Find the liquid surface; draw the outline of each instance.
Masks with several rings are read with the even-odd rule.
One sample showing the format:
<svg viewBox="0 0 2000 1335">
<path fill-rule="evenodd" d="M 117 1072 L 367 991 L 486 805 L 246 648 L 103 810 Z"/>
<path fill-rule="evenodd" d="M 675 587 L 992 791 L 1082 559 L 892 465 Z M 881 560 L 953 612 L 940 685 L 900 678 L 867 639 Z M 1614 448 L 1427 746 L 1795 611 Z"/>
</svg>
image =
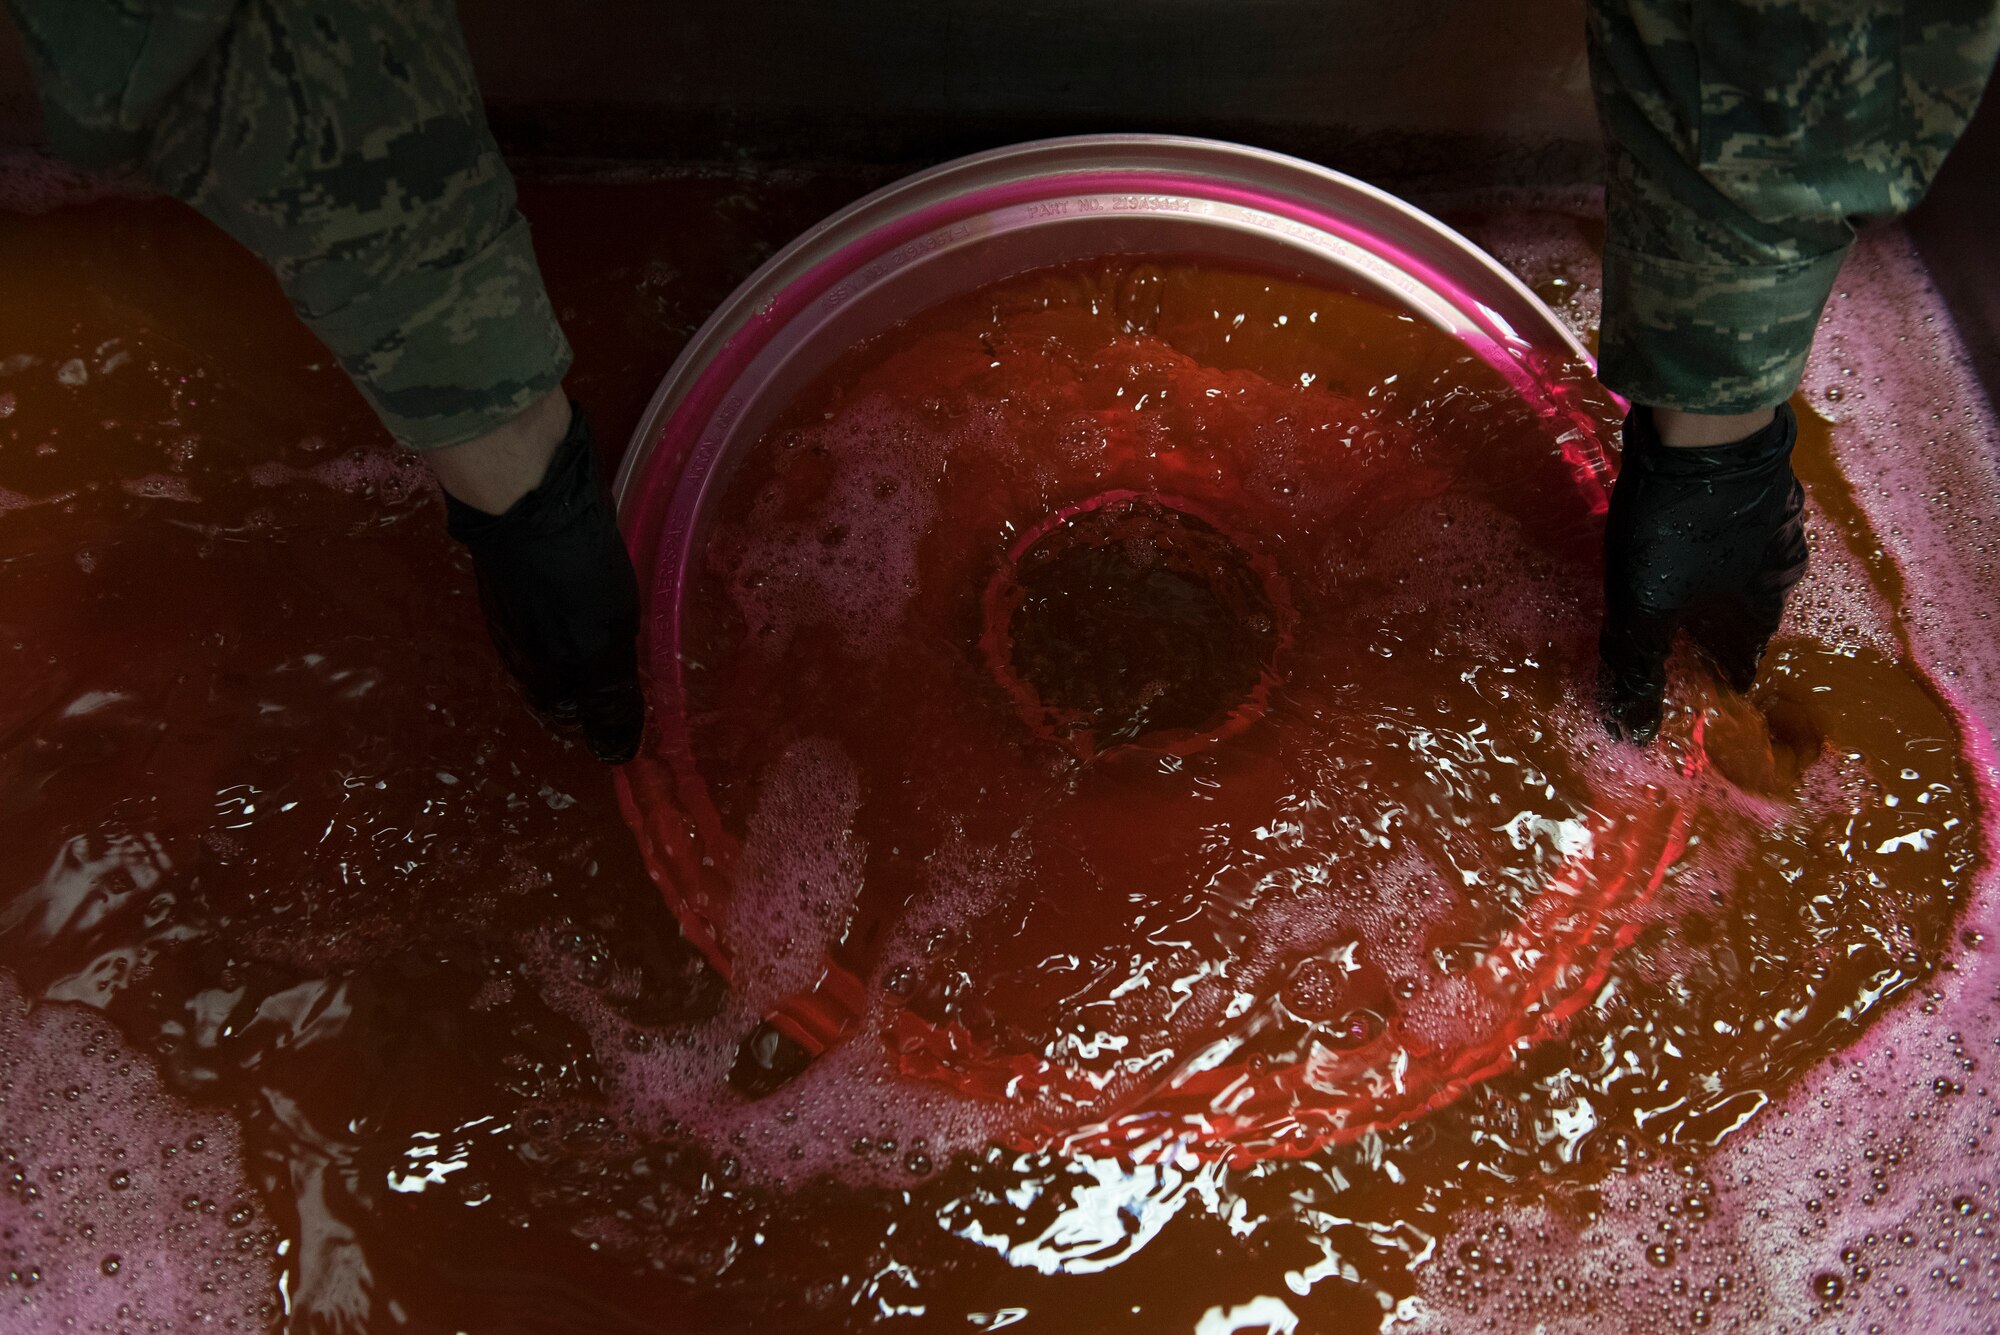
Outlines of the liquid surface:
<svg viewBox="0 0 2000 1335">
<path fill-rule="evenodd" d="M 743 1003 L 822 1026 L 856 981 L 894 998 L 835 1027 L 876 1052 L 880 1079 L 927 1078 L 984 1099 L 965 1113 L 982 1133 L 1172 1156 L 1296 1154 L 1401 1124 L 1504 1068 L 1584 1003 L 1684 839 L 1699 750 L 1613 748 L 1570 688 L 1591 662 L 1591 559 L 1600 489 L 1578 486 L 1551 430 L 1448 336 L 1358 297 L 1188 264 L 1120 261 L 1018 279 L 928 313 L 833 368 L 738 466 L 712 525 L 689 609 L 691 749 L 714 800 L 684 813 L 701 838 L 665 873 L 667 886 L 729 883 L 718 929 Z M 990 679 L 1006 632 L 1000 685 L 1050 681 L 1087 707 L 1069 727 L 1021 719 Z M 1219 726 L 1268 672 L 1267 702 L 1223 739 Z M 993 580 L 1020 580 L 1019 607 L 996 617 Z"/>
<path fill-rule="evenodd" d="M 1840 420 L 1803 445 L 1816 563 L 1754 711 L 1717 701 L 1699 775 L 1679 768 L 1705 687 L 1681 673 L 1682 752 L 1635 758 L 1598 741 L 1575 685 L 1591 634 L 1591 524 L 1531 431 L 1478 389 L 1440 403 L 1438 367 L 1355 340 L 1360 311 L 1304 365 L 1253 335 L 1292 311 L 1239 289 L 1158 338 L 1158 380 L 1241 392 L 1186 416 L 1216 442 L 1171 493 L 1209 503 L 1262 486 L 1253 523 L 1218 515 L 1285 574 L 1298 625 L 1263 717 L 1222 743 L 1129 771 L 1036 737 L 979 655 L 981 592 L 1018 526 L 1113 484 L 1081 436 L 1082 487 L 1053 465 L 994 494 L 987 524 L 961 524 L 963 579 L 898 540 L 979 499 L 938 493 L 921 419 L 871 446 L 904 466 L 890 498 L 808 463 L 739 478 L 740 552 L 720 529 L 709 642 L 737 652 L 745 606 L 764 609 L 791 736 L 711 671 L 701 735 L 715 806 L 763 912 L 732 934 L 744 970 L 729 989 L 682 936 L 633 849 L 603 772 L 529 718 L 489 658 L 469 585 L 426 492 L 252 264 L 175 207 L 113 200 L 0 221 L 0 268 L 22 282 L 0 331 L 0 1160 L 7 1329 L 179 1329 L 195 1309 L 246 1329 L 354 1330 L 1076 1330 L 1845 1329 L 1984 1330 L 1995 1305 L 1991 925 L 1979 792 L 1986 709 L 1983 528 L 1997 522 L 1988 419 L 1909 296 L 1925 289 L 1894 238 L 1865 253 L 1808 381 L 1809 404 Z M 1561 822 L 1617 818 L 1664 794 L 1689 815 L 1689 841 L 1651 897 L 1619 897 L 1606 977 L 1513 1063 L 1374 1133 L 1246 1167 L 1208 1156 L 1136 1161 L 1045 1142 L 1129 1107 L 1122 1062 L 1215 1033 L 1240 989 L 1274 1045 L 1397 1023 L 1451 1045 L 1505 1026 L 1453 991 L 1566 855 Z M 853 192 L 844 182 L 531 185 L 524 196 L 603 437 L 617 440 L 686 330 L 760 254 Z M 820 976 L 828 944 L 874 923 L 852 947 L 873 1019 L 787 1088 L 753 1104 L 723 1081 L 747 1024 Z M 1086 1096 L 1047 1093 L 1031 1118 L 952 1077 L 897 1069 L 880 1027 L 897 995 L 931 1027 L 1106 1079 Z M 1459 217 L 1566 312 L 1589 318 L 1587 210 L 1517 205 Z M 1288 468 L 1267 436 L 1279 395 L 1299 432 L 1318 422 L 1402 436 L 1347 474 Z M 1015 809 L 896 853 L 894 821 L 971 812 L 981 779 L 1012 802 L 1055 797 L 1014 849 Z M 928 661 L 877 653 L 927 615 L 955 627 Z M 1088 401 L 1086 373 L 1055 407 L 1144 427 L 1146 408 Z M 924 800 L 891 807 L 873 785 L 918 762 Z M 784 658 L 817 638 L 838 673 L 784 678 Z M 875 524 L 825 544 L 828 497 Z M 728 584 L 762 541 L 777 579 Z M 1075 878 L 1059 895 L 1019 895 L 1027 871 Z M 1324 862 L 1352 884 L 1300 884 L 1299 869 Z M 1086 845 L 1066 866 L 1046 859 L 1059 835 Z"/>
<path fill-rule="evenodd" d="M 996 681 L 1016 696 L 1031 727 L 1088 755 L 1132 743 L 1167 751 L 1212 744 L 1261 709 L 1281 644 L 1289 646 L 1295 611 L 1268 562 L 1259 562 L 1247 548 L 1177 501 L 1113 491 L 1083 503 L 1087 507 L 1016 544 L 1014 556 L 988 582 L 981 647 Z"/>
</svg>

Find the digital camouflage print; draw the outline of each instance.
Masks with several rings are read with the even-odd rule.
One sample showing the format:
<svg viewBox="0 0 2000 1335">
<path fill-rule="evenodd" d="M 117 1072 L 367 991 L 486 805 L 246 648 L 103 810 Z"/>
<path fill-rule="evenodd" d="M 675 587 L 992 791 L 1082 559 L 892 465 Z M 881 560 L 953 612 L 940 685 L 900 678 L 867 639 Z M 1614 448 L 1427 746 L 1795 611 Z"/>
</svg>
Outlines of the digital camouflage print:
<svg viewBox="0 0 2000 1335">
<path fill-rule="evenodd" d="M 421 449 L 460 442 L 502 423 L 559 381 L 570 355 L 547 302 L 509 175 L 492 143 L 450 4 L 435 0 L 9 0 L 29 44 L 57 150 L 91 166 L 130 165 L 199 208 L 270 263 L 301 315 L 329 345 L 398 438 Z M 1977 103 L 2000 44 L 2000 0 L 1590 0 L 1591 69 L 1611 155 L 1601 374 L 1609 386 L 1643 403 L 1714 412 L 1748 411 L 1784 400 L 1797 384 L 1813 331 L 1857 222 L 1900 215 L 1918 200 Z"/>
<path fill-rule="evenodd" d="M 545 292 L 512 179 L 491 136 L 451 3 L 439 0 L 9 0 L 35 69 L 55 149 L 86 166 L 134 171 L 200 210 L 268 263 L 305 323 L 326 343 L 398 440 L 420 449 L 458 444 L 500 426 L 561 382 L 571 355 Z"/>
<path fill-rule="evenodd" d="M 1799 383 L 1812 337 L 1857 224 L 1899 216 L 1918 202 L 1979 102 L 2000 48 L 2000 3 L 1995 0 L 1591 0 L 1588 25 L 1592 77 L 1610 156 L 1600 376 L 1609 387 L 1640 403 L 1712 413 L 1748 412 L 1784 401 Z"/>
</svg>

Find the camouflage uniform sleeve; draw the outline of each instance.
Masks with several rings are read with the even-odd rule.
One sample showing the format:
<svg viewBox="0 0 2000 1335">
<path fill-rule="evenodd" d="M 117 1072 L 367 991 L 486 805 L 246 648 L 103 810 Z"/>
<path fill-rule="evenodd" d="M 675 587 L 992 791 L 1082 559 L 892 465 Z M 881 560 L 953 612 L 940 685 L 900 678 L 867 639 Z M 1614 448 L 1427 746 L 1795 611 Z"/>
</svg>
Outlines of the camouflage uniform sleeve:
<svg viewBox="0 0 2000 1335">
<path fill-rule="evenodd" d="M 1592 78 L 1610 157 L 1600 373 L 1606 385 L 1639 402 L 1706 413 L 1746 412 L 1784 401 L 1799 383 L 1815 327 L 1858 223 L 1901 215 L 1919 200 L 1975 108 L 2000 48 L 2000 7 L 1991 0 L 1591 0 L 1588 27 Z"/>
<path fill-rule="evenodd" d="M 500 425 L 560 383 L 571 356 L 545 291 L 511 176 L 498 156 L 450 0 L 10 0 L 31 54 L 57 150 L 96 167 L 136 166 L 158 187 L 194 205 L 270 265 L 298 313 L 332 351 L 394 436 L 420 450 L 464 442 Z"/>
</svg>

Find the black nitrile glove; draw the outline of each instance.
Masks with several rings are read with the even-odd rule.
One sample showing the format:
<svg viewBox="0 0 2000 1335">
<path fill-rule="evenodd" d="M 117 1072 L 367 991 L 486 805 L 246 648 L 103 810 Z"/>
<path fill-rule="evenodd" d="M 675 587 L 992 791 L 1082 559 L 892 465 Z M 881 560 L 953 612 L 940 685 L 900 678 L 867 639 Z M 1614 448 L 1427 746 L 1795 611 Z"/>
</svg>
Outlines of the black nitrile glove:
<svg viewBox="0 0 2000 1335">
<path fill-rule="evenodd" d="M 1779 405 L 1772 423 L 1740 442 L 1710 447 L 1670 448 L 1660 441 L 1650 410 L 1635 406 L 1625 423 L 1623 464 L 1610 500 L 1605 539 L 1605 618 L 1600 639 L 1600 704 L 1611 733 L 1641 743 L 1652 741 L 1660 726 L 1667 660 L 1676 630 L 1685 627 L 1731 688 L 1748 691 L 1766 646 L 1779 624 L 1786 596 L 1803 574 L 1808 560 L 1802 522 L 1803 492 L 1789 465 L 1798 427 L 1790 405 Z"/>
<path fill-rule="evenodd" d="M 598 469 L 585 414 L 572 402 L 570 427 L 537 487 L 498 516 L 446 496 L 448 532 L 470 552 L 489 629 L 502 658 L 536 708 L 557 719 L 578 723 L 593 754 L 605 763 L 622 764 L 638 752 L 645 708 L 637 677 L 638 596 L 635 576 L 617 525 L 611 497 Z"/>
</svg>

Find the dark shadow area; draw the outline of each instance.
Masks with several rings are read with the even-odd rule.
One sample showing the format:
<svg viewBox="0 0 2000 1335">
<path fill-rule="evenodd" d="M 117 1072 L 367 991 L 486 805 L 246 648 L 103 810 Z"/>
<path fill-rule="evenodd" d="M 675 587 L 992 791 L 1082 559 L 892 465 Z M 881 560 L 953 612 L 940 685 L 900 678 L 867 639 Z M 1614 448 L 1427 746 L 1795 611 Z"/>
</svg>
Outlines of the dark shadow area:
<svg viewBox="0 0 2000 1335">
<path fill-rule="evenodd" d="M 1989 85 L 1983 105 L 1937 178 L 1927 200 L 1907 218 L 1907 226 L 1930 272 L 1948 305 L 1975 371 L 1992 403 L 2000 404 L 2000 247 L 1993 232 L 2000 221 L 2000 91 L 2000 76 Z"/>
</svg>

